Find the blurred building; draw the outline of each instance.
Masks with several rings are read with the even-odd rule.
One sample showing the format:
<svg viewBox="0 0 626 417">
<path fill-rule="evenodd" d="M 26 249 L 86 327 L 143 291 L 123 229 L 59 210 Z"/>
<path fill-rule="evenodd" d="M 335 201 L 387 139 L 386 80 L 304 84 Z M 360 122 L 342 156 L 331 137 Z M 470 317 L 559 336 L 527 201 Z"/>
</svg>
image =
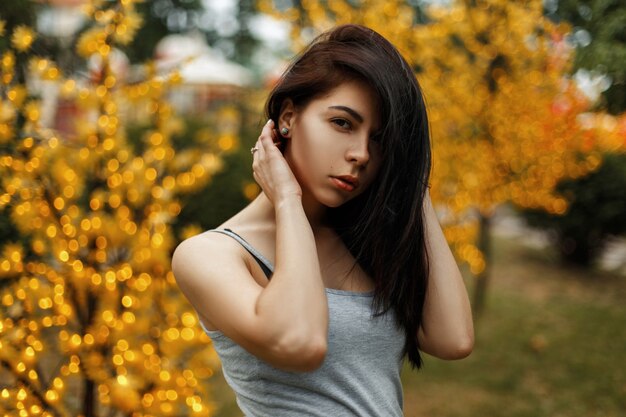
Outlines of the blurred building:
<svg viewBox="0 0 626 417">
<path fill-rule="evenodd" d="M 54 39 L 65 51 L 73 49 L 71 43 L 74 35 L 87 22 L 87 17 L 81 7 L 89 1 L 87 0 L 38 0 L 42 5 L 38 10 L 36 25 L 36 29 L 39 34 Z M 51 127 L 64 133 L 69 133 L 73 132 L 72 122 L 79 112 L 74 103 L 61 97 L 59 93 L 60 89 L 59 83 L 55 81 L 46 81 L 30 75 L 28 82 L 30 91 L 38 94 L 41 98 L 41 112 L 40 123 L 45 127 Z"/>
<path fill-rule="evenodd" d="M 178 70 L 183 82 L 171 90 L 170 99 L 176 110 L 181 113 L 188 114 L 197 114 L 206 111 L 213 103 L 231 100 L 239 96 L 247 86 L 252 85 L 253 77 L 251 71 L 237 64 L 225 59 L 211 49 L 200 34 L 182 35 L 175 34 L 164 37 L 158 44 L 155 51 L 155 61 L 158 71 L 163 74 Z"/>
<path fill-rule="evenodd" d="M 45 5 L 39 12 L 37 18 L 37 31 L 45 36 L 49 36 L 61 39 L 69 39 L 87 22 L 87 17 L 82 10 L 82 6 L 88 2 L 87 0 L 44 0 L 46 1 L 39 1 Z"/>
<path fill-rule="evenodd" d="M 158 44 L 154 52 L 155 64 L 159 75 L 166 75 L 174 71 L 179 71 L 183 82 L 172 87 L 168 98 L 178 113 L 186 115 L 202 114 L 214 104 L 232 100 L 241 95 L 247 86 L 252 85 L 253 79 L 251 71 L 222 57 L 210 48 L 202 33 L 184 35 L 177 34 L 164 37 Z M 65 54 L 75 54 L 75 37 L 88 21 L 83 9 L 88 0 L 40 0 L 43 4 L 39 9 L 37 19 L 37 32 L 53 40 L 60 45 Z M 42 99 L 40 123 L 45 127 L 50 127 L 71 136 L 74 131 L 73 123 L 76 119 L 84 116 L 73 98 L 64 98 L 60 93 L 61 87 L 59 82 L 43 80 L 33 76 L 29 80 L 29 89 L 37 93 Z M 121 50 L 113 49 L 109 57 L 109 65 L 123 85 L 125 80 L 132 83 L 144 80 L 146 75 L 142 65 L 132 65 Z M 83 74 L 79 76 L 67 74 L 78 81 L 76 88 L 87 87 L 99 79 L 102 65 L 100 56 L 94 55 L 86 63 Z M 132 120 L 143 119 L 142 110 L 131 106 L 122 106 L 125 110 L 123 115 Z"/>
</svg>

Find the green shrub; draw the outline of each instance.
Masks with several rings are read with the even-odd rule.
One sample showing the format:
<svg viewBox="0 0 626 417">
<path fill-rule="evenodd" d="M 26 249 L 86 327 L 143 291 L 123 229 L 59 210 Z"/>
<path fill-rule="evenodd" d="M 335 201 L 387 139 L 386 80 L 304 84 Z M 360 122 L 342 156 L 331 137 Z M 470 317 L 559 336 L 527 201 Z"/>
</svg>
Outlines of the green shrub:
<svg viewBox="0 0 626 417">
<path fill-rule="evenodd" d="M 538 210 L 519 210 L 522 216 L 530 226 L 551 231 L 563 261 L 567 263 L 588 267 L 598 258 L 605 246 L 609 236 L 623 235 L 626 231 L 626 154 L 605 154 L 600 168 L 589 175 L 575 180 L 566 180 L 558 184 L 557 189 L 570 203 L 568 210 L 562 215 L 554 215 Z"/>
<path fill-rule="evenodd" d="M 207 185 L 194 192 L 181 196 L 181 203 L 182 209 L 172 224 L 176 236 L 181 239 L 183 229 L 190 225 L 197 225 L 203 230 L 215 228 L 250 202 L 243 193 L 244 185 L 253 181 L 251 165 L 252 161 L 249 150 L 258 135 L 258 130 L 247 122 L 247 110 L 243 107 L 239 107 L 243 121 L 238 135 L 239 145 L 235 151 L 220 154 L 223 164 L 223 169 L 214 175 Z M 191 147 L 198 147 L 196 136 L 205 132 L 214 130 L 213 121 L 206 117 L 195 116 L 182 118 L 182 129 L 172 136 L 172 146 L 178 151 Z M 142 138 L 149 126 L 139 125 L 132 125 L 127 128 L 127 136 L 135 148 L 142 147 Z M 216 151 L 214 143 L 205 143 L 207 151 Z"/>
</svg>

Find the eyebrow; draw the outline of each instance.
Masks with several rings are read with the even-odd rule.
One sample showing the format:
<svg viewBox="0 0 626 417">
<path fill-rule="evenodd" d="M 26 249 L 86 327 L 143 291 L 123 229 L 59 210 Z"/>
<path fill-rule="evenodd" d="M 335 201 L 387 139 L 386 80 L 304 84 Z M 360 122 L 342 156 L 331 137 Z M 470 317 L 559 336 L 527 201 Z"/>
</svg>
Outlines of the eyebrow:
<svg viewBox="0 0 626 417">
<path fill-rule="evenodd" d="M 356 119 L 361 124 L 364 120 L 363 116 L 353 109 L 349 107 L 345 106 L 337 105 L 339 106 L 329 106 L 329 109 L 334 109 L 341 110 L 346 112 Z"/>
</svg>

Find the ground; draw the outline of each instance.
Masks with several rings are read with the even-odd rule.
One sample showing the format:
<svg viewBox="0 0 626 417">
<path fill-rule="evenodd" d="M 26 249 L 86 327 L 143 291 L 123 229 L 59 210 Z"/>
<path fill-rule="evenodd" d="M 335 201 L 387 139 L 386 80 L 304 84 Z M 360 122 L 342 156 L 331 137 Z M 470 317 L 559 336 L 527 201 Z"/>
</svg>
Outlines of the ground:
<svg viewBox="0 0 626 417">
<path fill-rule="evenodd" d="M 485 313 L 476 320 L 476 346 L 471 356 L 461 361 L 446 362 L 427 357 L 425 369 L 416 373 L 406 368 L 403 377 L 405 392 L 405 413 L 406 417 L 421 416 L 464 417 L 474 416 L 555 417 L 623 416 L 626 409 L 626 369 L 623 358 L 626 353 L 626 304 L 626 276 L 614 272 L 581 270 L 560 265 L 556 256 L 550 249 L 529 247 L 518 238 L 496 237 L 492 280 Z"/>
</svg>

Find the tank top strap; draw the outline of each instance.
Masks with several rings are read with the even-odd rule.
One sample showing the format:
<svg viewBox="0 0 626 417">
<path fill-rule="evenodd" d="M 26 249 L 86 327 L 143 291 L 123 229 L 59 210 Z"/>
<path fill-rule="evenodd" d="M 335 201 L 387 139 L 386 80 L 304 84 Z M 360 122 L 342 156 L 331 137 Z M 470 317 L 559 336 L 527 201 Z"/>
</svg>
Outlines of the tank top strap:
<svg viewBox="0 0 626 417">
<path fill-rule="evenodd" d="M 240 243 L 254 258 L 262 269 L 268 279 L 270 279 L 273 272 L 273 265 L 257 250 L 244 239 L 239 235 L 230 229 L 226 228 L 224 229 L 212 229 L 207 231 L 215 232 L 227 235 L 231 237 Z"/>
</svg>

